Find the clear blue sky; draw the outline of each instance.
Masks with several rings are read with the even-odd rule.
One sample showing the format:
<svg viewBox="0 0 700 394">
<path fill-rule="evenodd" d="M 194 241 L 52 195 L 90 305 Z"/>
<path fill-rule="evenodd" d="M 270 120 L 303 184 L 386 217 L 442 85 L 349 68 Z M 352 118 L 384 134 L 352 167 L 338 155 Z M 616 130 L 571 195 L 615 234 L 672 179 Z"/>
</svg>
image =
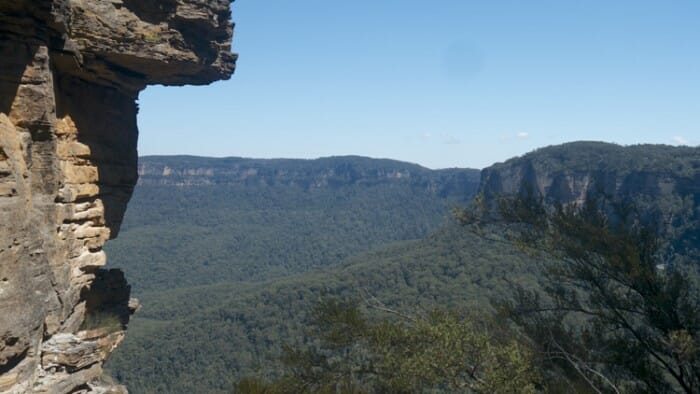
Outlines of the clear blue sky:
<svg viewBox="0 0 700 394">
<path fill-rule="evenodd" d="M 313 158 L 323 156 L 353 154 L 410 161 L 432 168 L 455 167 L 484 167 L 542 146 L 577 140 L 597 140 L 621 143 L 700 144 L 700 0 L 491 1 L 447 0 L 420 1 L 408 0 L 237 0 L 232 6 L 235 27 L 234 51 L 240 54 L 237 71 L 231 80 L 206 87 L 163 88 L 150 86 L 140 97 L 140 154 Z"/>
</svg>

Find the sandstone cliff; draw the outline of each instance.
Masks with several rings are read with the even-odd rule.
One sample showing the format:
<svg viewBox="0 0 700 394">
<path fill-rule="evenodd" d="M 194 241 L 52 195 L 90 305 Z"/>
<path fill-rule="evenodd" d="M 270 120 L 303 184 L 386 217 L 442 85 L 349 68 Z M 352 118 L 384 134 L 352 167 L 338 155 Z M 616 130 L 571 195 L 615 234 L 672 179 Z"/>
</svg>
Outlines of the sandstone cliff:
<svg viewBox="0 0 700 394">
<path fill-rule="evenodd" d="M 137 178 L 137 95 L 147 84 L 205 84 L 231 76 L 236 58 L 231 52 L 230 0 L 0 0 L 0 393 L 59 393 L 118 392 L 125 389 L 100 382 L 102 363 L 123 338 L 128 318 L 137 305 L 129 300 L 129 288 L 120 271 L 101 269 L 107 260 L 102 248 L 107 239 L 115 237 Z"/>
<path fill-rule="evenodd" d="M 665 251 L 669 260 L 681 256 L 700 255 L 700 164 L 700 148 L 651 145 L 622 146 L 598 142 L 576 142 L 541 149 L 483 170 L 479 194 L 481 201 L 492 205 L 500 195 L 531 194 L 542 199 L 547 203 L 571 204 L 579 203 L 590 197 L 597 198 L 603 196 L 610 201 L 633 203 L 641 218 L 658 228 L 663 237 L 672 241 Z"/>
<path fill-rule="evenodd" d="M 478 188 L 480 170 L 456 168 L 433 170 L 414 164 L 388 159 L 375 159 L 358 156 L 339 156 L 314 159 L 254 159 L 234 157 L 222 158 L 213 158 L 189 156 L 147 156 L 139 158 L 139 185 L 200 186 L 205 185 L 294 186 L 307 190 L 328 188 L 336 189 L 353 185 L 366 187 L 380 185 L 397 184 L 410 185 L 415 191 L 427 191 L 434 195 L 462 202 L 471 199 Z"/>
</svg>

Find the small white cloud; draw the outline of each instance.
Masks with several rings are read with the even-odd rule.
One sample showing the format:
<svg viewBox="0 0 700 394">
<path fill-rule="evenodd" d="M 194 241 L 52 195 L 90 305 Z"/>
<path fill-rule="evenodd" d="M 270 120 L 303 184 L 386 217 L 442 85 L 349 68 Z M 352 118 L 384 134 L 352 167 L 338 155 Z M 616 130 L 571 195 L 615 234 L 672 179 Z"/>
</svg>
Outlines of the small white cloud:
<svg viewBox="0 0 700 394">
<path fill-rule="evenodd" d="M 527 132 L 521 132 L 523 131 L 511 134 L 503 134 L 498 137 L 501 142 L 506 142 L 516 140 L 523 140 L 529 138 L 529 133 Z"/>
<path fill-rule="evenodd" d="M 679 145 L 689 145 L 689 141 L 685 138 L 681 136 L 675 136 L 673 137 L 672 138 L 673 142 L 674 142 Z"/>
<path fill-rule="evenodd" d="M 423 138 L 431 138 L 433 136 L 432 133 L 428 132 L 421 134 L 422 139 Z"/>
</svg>

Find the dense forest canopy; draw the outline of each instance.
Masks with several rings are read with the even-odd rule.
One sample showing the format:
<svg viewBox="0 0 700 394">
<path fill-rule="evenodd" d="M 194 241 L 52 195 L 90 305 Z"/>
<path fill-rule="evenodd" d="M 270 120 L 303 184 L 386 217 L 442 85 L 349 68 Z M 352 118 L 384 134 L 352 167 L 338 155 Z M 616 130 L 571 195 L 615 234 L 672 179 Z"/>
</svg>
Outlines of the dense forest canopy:
<svg viewBox="0 0 700 394">
<path fill-rule="evenodd" d="M 111 264 L 124 266 L 145 306 L 133 320 L 128 338 L 109 365 L 112 373 L 136 392 L 229 392 L 237 380 L 247 377 L 271 382 L 285 374 L 281 358 L 284 346 L 315 346 L 318 342 L 309 331 L 314 305 L 328 297 L 376 299 L 392 310 L 408 312 L 448 309 L 462 316 L 465 311 L 481 310 L 486 314 L 497 313 L 502 302 L 518 298 L 513 290 L 540 291 L 548 264 L 559 260 L 523 250 L 521 241 L 511 239 L 512 226 L 487 215 L 466 227 L 459 224 L 465 211 L 455 210 L 458 220 L 448 214 L 456 205 L 467 206 L 476 193 L 475 207 L 497 207 L 500 196 L 528 191 L 551 207 L 601 193 L 608 199 L 632 203 L 645 223 L 655 225 L 663 247 L 663 261 L 697 262 L 700 209 L 700 149 L 647 146 L 622 147 L 603 143 L 576 143 L 542 149 L 484 170 L 480 183 L 474 170 L 433 171 L 383 160 L 373 167 L 371 160 L 353 157 L 333 158 L 322 161 L 293 161 L 290 172 L 273 168 L 288 161 L 263 161 L 255 172 L 255 160 L 180 158 L 155 157 L 143 160 L 141 179 L 119 239 L 110 248 Z M 411 177 L 394 175 L 407 170 Z M 369 310 L 372 319 L 382 319 Z"/>
<path fill-rule="evenodd" d="M 356 157 L 344 157 L 313 160 L 289 160 L 217 159 L 175 156 L 142 158 L 140 164 L 141 178 L 128 209 L 119 239 L 107 245 L 111 264 L 123 268 L 137 292 L 210 284 L 216 282 L 263 280 L 302 272 L 336 263 L 345 258 L 389 242 L 422 238 L 445 222 L 449 208 L 469 200 L 478 188 L 478 171 L 454 169 L 433 171 L 413 164 Z"/>
</svg>

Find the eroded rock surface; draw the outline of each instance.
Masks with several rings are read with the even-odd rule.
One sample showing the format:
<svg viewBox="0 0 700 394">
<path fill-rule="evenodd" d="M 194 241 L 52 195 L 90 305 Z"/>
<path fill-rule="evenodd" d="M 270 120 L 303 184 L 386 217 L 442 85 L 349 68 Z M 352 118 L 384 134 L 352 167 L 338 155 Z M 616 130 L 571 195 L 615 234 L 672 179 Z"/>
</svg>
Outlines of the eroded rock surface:
<svg viewBox="0 0 700 394">
<path fill-rule="evenodd" d="M 0 393 L 53 393 L 124 392 L 124 387 L 111 386 L 100 379 L 103 362 L 122 339 L 129 316 L 138 305 L 129 297 L 129 287 L 120 271 L 103 269 L 107 259 L 102 249 L 105 242 L 116 235 L 137 178 L 137 96 L 149 84 L 205 84 L 231 76 L 236 60 L 231 51 L 230 0 L 0 0 Z"/>
<path fill-rule="evenodd" d="M 516 195 L 536 197 L 549 206 L 579 204 L 588 199 L 595 201 L 599 200 L 630 205 L 628 213 L 636 215 L 648 225 L 658 230 L 661 237 L 670 241 L 662 248 L 664 260 L 671 261 L 689 256 L 700 256 L 700 225 L 700 147 L 676 147 L 660 145 L 646 145 L 622 146 L 599 142 L 575 142 L 556 146 L 547 147 L 487 168 L 482 171 L 479 198 L 484 205 L 496 207 L 501 195 Z M 608 211 L 608 220 L 615 220 L 616 212 Z"/>
</svg>

